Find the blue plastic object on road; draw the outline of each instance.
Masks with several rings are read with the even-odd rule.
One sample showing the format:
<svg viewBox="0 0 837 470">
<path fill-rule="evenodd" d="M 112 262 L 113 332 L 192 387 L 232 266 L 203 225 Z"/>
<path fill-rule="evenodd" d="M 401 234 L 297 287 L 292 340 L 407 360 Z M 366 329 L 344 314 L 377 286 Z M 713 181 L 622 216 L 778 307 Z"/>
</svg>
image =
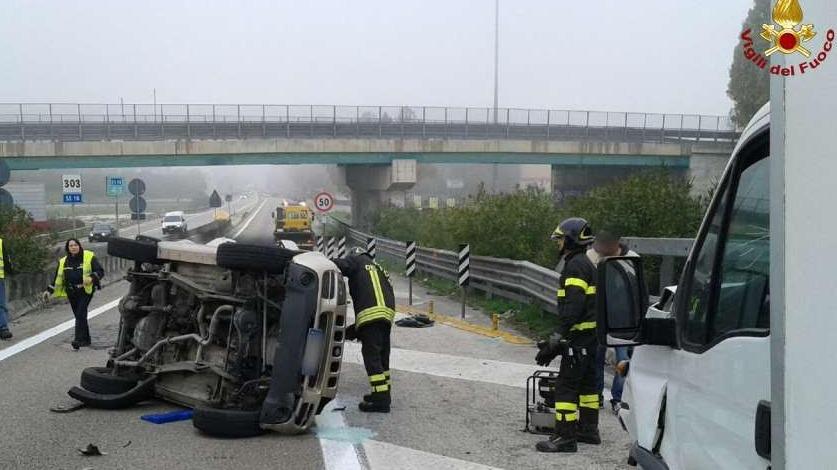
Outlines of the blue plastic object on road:
<svg viewBox="0 0 837 470">
<path fill-rule="evenodd" d="M 179 410 L 171 412 L 159 414 L 154 414 L 144 415 L 140 417 L 143 420 L 157 424 L 161 424 L 192 419 L 193 414 L 193 410 L 189 409 L 187 410 Z"/>
</svg>

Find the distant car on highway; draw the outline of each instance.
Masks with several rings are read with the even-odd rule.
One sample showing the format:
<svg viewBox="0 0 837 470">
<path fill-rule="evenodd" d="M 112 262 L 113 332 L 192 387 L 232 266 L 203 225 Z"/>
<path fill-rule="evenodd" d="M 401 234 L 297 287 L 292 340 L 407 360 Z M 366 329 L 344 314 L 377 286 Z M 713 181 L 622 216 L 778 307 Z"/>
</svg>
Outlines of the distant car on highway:
<svg viewBox="0 0 837 470">
<path fill-rule="evenodd" d="M 112 225 L 108 223 L 100 223 L 96 222 L 98 223 L 94 223 L 89 234 L 88 239 L 89 242 L 96 242 L 107 241 L 112 237 L 116 236 L 116 228 Z"/>
<path fill-rule="evenodd" d="M 162 232 L 165 234 L 177 233 L 184 234 L 188 231 L 186 220 L 183 211 L 173 211 L 165 213 L 162 223 Z"/>
</svg>

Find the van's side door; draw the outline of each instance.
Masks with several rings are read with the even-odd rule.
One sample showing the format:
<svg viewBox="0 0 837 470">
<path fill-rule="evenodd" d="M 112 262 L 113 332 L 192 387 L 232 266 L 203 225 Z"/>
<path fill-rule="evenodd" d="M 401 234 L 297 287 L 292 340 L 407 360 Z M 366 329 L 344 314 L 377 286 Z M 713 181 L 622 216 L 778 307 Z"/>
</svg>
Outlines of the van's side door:
<svg viewBox="0 0 837 470">
<path fill-rule="evenodd" d="M 665 426 L 660 452 L 671 468 L 764 469 L 770 464 L 755 451 L 755 417 L 760 401 L 770 401 L 769 287 L 769 138 L 766 128 L 741 148 L 734 163 L 724 176 L 711 214 L 704 223 L 677 291 L 675 310 L 680 348 L 672 351 L 671 376 L 667 388 Z"/>
</svg>

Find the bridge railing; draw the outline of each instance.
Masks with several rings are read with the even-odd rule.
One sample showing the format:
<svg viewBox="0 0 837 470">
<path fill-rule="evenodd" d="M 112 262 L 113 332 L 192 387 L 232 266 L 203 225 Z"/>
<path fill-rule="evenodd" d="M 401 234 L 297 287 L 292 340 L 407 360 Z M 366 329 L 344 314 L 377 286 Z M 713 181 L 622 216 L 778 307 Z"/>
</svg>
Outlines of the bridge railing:
<svg viewBox="0 0 837 470">
<path fill-rule="evenodd" d="M 559 277 L 557 272 L 530 262 L 482 256 L 470 256 L 471 281 L 470 287 L 491 295 L 523 303 L 534 303 L 553 313 L 557 312 L 556 293 Z M 674 268 L 676 259 L 687 256 L 693 242 L 693 239 L 657 238 L 640 238 L 633 237 L 623 239 L 631 249 L 643 256 L 661 257 L 659 289 L 676 283 Z M 458 254 L 451 251 L 422 247 L 417 247 L 416 266 L 417 271 L 453 281 L 457 280 Z M 378 253 L 400 263 L 404 263 L 405 251 L 405 242 L 375 236 Z M 366 246 L 367 239 L 373 236 L 347 226 L 349 238 L 353 245 Z"/>
<path fill-rule="evenodd" d="M 634 142 L 735 141 L 739 134 L 727 116 L 564 110 L 502 108 L 498 109 L 469 107 L 381 106 L 209 104 L 110 104 L 0 103 L 0 140 L 12 141 L 41 140 L 79 141 L 84 140 L 147 140 L 237 138 L 352 138 L 428 138 L 517 139 Z"/>
</svg>

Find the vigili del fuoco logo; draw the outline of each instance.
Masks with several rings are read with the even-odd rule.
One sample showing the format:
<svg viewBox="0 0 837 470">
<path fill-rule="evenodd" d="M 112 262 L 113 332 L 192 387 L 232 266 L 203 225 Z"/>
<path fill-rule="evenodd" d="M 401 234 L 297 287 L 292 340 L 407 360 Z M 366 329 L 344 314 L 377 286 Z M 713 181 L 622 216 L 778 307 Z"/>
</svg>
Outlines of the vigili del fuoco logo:
<svg viewBox="0 0 837 470">
<path fill-rule="evenodd" d="M 832 49 L 836 31 L 829 29 L 825 34 L 825 40 L 820 49 L 813 52 L 808 48 L 817 34 L 814 24 L 803 24 L 803 11 L 799 0 L 778 0 L 772 11 L 773 24 L 762 24 L 760 37 L 768 43 L 768 48 L 762 53 L 755 49 L 751 34 L 752 30 L 748 28 L 740 36 L 743 43 L 743 52 L 745 57 L 761 69 L 766 69 L 768 64 L 768 57 L 775 53 L 780 52 L 789 56 L 798 54 L 807 59 L 785 68 L 779 65 L 770 66 L 769 72 L 774 75 L 789 76 L 802 75 L 814 70 L 824 63 Z"/>
</svg>

